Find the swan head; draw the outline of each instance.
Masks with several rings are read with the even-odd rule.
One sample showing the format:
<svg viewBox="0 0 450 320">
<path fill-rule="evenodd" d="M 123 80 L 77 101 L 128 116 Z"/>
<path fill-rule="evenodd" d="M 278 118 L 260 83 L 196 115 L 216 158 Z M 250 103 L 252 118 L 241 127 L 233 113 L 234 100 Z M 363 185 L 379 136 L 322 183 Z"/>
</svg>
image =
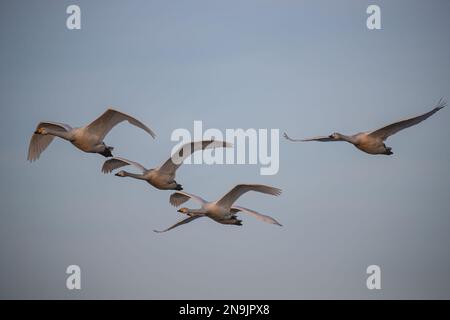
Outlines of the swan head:
<svg viewBox="0 0 450 320">
<path fill-rule="evenodd" d="M 114 175 L 120 177 L 125 177 L 126 175 L 125 170 L 124 172 L 123 170 L 118 172 Z"/>
<path fill-rule="evenodd" d="M 334 133 L 330 135 L 329 134 L 329 138 L 335 140 L 339 140 L 341 139 L 341 135 L 338 133 L 336 132 Z"/>
<path fill-rule="evenodd" d="M 188 208 L 184 207 L 182 208 L 181 208 L 178 210 L 176 211 L 181 213 L 184 214 L 188 214 L 190 210 Z"/>
<path fill-rule="evenodd" d="M 48 134 L 47 130 L 45 128 L 41 127 L 37 129 L 36 130 L 34 133 L 35 134 L 39 134 L 44 135 Z"/>
</svg>

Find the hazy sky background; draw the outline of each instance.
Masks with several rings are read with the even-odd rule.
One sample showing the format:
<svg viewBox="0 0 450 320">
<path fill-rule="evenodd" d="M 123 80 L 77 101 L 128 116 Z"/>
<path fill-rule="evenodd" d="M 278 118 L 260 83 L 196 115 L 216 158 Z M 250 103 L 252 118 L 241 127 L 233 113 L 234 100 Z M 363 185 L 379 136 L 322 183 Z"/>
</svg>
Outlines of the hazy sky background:
<svg viewBox="0 0 450 320">
<path fill-rule="evenodd" d="M 40 120 L 62 121 L 74 126 L 87 124 L 111 105 L 140 119 L 156 131 L 158 138 L 153 140 L 141 130 L 124 123 L 114 129 L 104 140 L 115 148 L 115 153 L 154 168 L 167 158 L 174 144 L 169 137 L 175 128 L 193 128 L 193 120 L 203 120 L 205 128 L 278 128 L 296 137 L 342 132 L 349 133 L 375 129 L 390 122 L 430 110 L 441 96 L 450 98 L 449 1 L 98 1 L 0 1 L 0 71 L 1 133 L 0 298 L 220 298 L 224 299 L 375 298 L 450 298 L 450 149 L 450 108 L 444 109 L 425 122 L 391 137 L 386 145 L 393 147 L 394 156 L 368 156 L 346 143 L 296 144 L 280 139 L 280 172 L 274 176 L 261 176 L 257 165 L 183 166 L 176 177 L 187 191 L 214 201 L 237 183 L 265 183 L 284 189 L 279 198 L 254 193 L 243 196 L 237 203 L 275 217 L 284 227 L 266 224 L 245 215 L 243 227 L 225 226 L 204 218 L 161 235 L 151 231 L 169 226 L 182 217 L 168 203 L 169 191 L 159 191 L 143 182 L 100 173 L 103 156 L 82 153 L 69 144 L 56 138 L 35 164 L 26 162 L 28 140 Z M 67 265 L 78 264 L 82 271 L 82 291 L 68 291 L 65 286 Z M 66 29 L 66 6 L 78 3 L 82 12 L 82 31 L 71 31 Z M 382 291 L 366 289 L 366 267 L 374 263 L 382 267 Z M 382 11 L 382 30 L 372 32 L 366 28 L 367 5 L 379 4 Z"/>
</svg>

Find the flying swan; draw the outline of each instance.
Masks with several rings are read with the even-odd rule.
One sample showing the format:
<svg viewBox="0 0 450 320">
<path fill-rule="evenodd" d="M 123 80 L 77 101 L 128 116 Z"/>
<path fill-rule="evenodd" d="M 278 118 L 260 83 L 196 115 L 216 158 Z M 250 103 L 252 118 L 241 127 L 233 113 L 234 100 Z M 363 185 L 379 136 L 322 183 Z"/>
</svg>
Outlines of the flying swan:
<svg viewBox="0 0 450 320">
<path fill-rule="evenodd" d="M 281 190 L 270 186 L 257 184 L 239 184 L 233 188 L 219 200 L 212 202 L 208 202 L 200 197 L 195 195 L 180 191 L 173 193 L 170 197 L 170 202 L 173 206 L 177 207 L 190 199 L 194 200 L 201 204 L 201 209 L 190 209 L 183 207 L 177 211 L 183 214 L 186 214 L 188 217 L 178 222 L 172 226 L 162 231 L 154 230 L 156 232 L 160 233 L 168 231 L 174 228 L 187 223 L 204 216 L 208 217 L 221 224 L 242 225 L 242 221 L 236 218 L 236 213 L 241 212 L 254 216 L 256 218 L 265 222 L 281 226 L 281 224 L 271 217 L 240 206 L 233 205 L 236 200 L 245 193 L 249 191 L 254 191 L 277 196 L 281 194 Z"/>
<path fill-rule="evenodd" d="M 98 153 L 106 157 L 112 157 L 111 151 L 114 147 L 106 146 L 103 139 L 114 126 L 124 121 L 128 121 L 129 123 L 142 129 L 155 138 L 155 134 L 152 130 L 136 119 L 122 112 L 112 109 L 108 109 L 99 117 L 91 123 L 85 126 L 77 128 L 73 128 L 67 124 L 55 122 L 40 122 L 37 127 L 31 139 L 28 152 L 28 160 L 32 162 L 38 159 L 40 155 L 48 146 L 52 141 L 55 136 L 71 142 L 76 147 L 84 152 L 93 153 Z"/>
<path fill-rule="evenodd" d="M 404 129 L 415 125 L 423 121 L 431 116 L 438 111 L 446 106 L 446 103 L 442 98 L 433 110 L 419 116 L 396 122 L 374 131 L 370 132 L 362 132 L 349 136 L 338 133 L 334 133 L 329 136 L 322 136 L 306 139 L 292 139 L 284 132 L 284 137 L 289 140 L 294 142 L 303 141 L 317 141 L 321 142 L 338 141 L 345 141 L 350 143 L 360 150 L 369 154 L 376 154 L 393 155 L 392 148 L 386 146 L 384 142 L 388 137 Z"/>
<path fill-rule="evenodd" d="M 157 189 L 166 190 L 183 190 L 182 186 L 175 181 L 176 170 L 180 167 L 184 160 L 196 151 L 213 148 L 224 147 L 230 147 L 233 145 L 224 141 L 205 140 L 204 141 L 187 143 L 182 146 L 166 161 L 159 168 L 147 169 L 139 163 L 128 160 L 124 158 L 114 157 L 104 162 L 102 169 L 102 173 L 109 173 L 114 170 L 123 166 L 132 165 L 141 171 L 140 175 L 124 171 L 120 171 L 114 175 L 121 177 L 130 177 L 146 181 Z"/>
</svg>

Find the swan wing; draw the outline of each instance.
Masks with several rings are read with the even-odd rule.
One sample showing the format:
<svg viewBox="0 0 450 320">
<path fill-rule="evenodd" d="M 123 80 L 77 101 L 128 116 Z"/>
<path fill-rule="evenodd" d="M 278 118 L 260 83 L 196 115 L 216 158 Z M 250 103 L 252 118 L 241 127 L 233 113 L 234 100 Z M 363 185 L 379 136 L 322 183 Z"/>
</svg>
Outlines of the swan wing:
<svg viewBox="0 0 450 320">
<path fill-rule="evenodd" d="M 154 232 L 161 233 L 166 232 L 179 226 L 190 222 L 198 218 L 202 217 L 202 215 L 198 215 L 196 216 L 192 216 L 184 219 L 176 223 L 170 227 L 166 229 L 162 230 L 153 230 Z"/>
<path fill-rule="evenodd" d="M 180 147 L 158 170 L 163 173 L 174 174 L 177 169 L 182 165 L 183 161 L 196 151 L 208 149 L 224 147 L 222 148 L 232 147 L 232 144 L 227 142 L 222 141 L 208 140 L 203 141 L 193 142 L 187 143 Z"/>
<path fill-rule="evenodd" d="M 207 201 L 202 198 L 198 196 L 181 191 L 176 191 L 171 195 L 169 200 L 170 204 L 176 207 L 180 206 L 182 204 L 191 199 L 196 201 L 203 205 L 207 202 Z"/>
<path fill-rule="evenodd" d="M 322 142 L 337 141 L 327 136 L 319 136 L 311 138 L 303 139 L 294 139 L 288 136 L 286 132 L 282 135 L 288 140 L 294 142 L 300 142 L 317 141 Z"/>
<path fill-rule="evenodd" d="M 382 140 L 386 140 L 390 136 L 402 130 L 415 125 L 423 121 L 428 118 L 441 109 L 445 107 L 447 103 L 441 98 L 435 108 L 428 112 L 418 116 L 396 122 L 374 131 L 368 134 L 369 136 L 377 138 L 381 138 Z"/>
<path fill-rule="evenodd" d="M 30 141 L 28 152 L 27 160 L 31 162 L 35 161 L 39 158 L 41 153 L 47 148 L 54 138 L 54 136 L 50 135 L 33 134 Z M 36 130 L 40 128 L 46 128 L 57 131 L 65 131 L 67 132 L 73 129 L 68 125 L 63 123 L 53 122 L 41 122 L 37 125 Z"/>
<path fill-rule="evenodd" d="M 143 174 L 146 170 L 147 169 L 140 164 L 124 158 L 116 157 L 111 158 L 105 161 L 102 167 L 102 172 L 105 173 L 109 173 L 118 168 L 129 165 L 132 165 L 137 168 L 138 168 Z"/>
<path fill-rule="evenodd" d="M 104 138 L 112 128 L 123 121 L 127 121 L 131 124 L 137 127 L 142 129 L 148 133 L 154 138 L 156 137 L 155 133 L 148 127 L 138 120 L 126 114 L 116 110 L 112 109 L 108 109 L 100 116 L 90 124 L 86 126 L 87 130 L 93 135 L 97 136 L 101 140 L 105 139 Z"/>
<path fill-rule="evenodd" d="M 275 188 L 270 186 L 258 184 L 239 184 L 233 188 L 226 194 L 220 199 L 216 203 L 216 204 L 225 208 L 230 209 L 234 202 L 241 196 L 245 193 L 249 191 L 254 191 L 258 192 L 272 195 L 277 196 L 281 194 L 281 189 Z"/>
<path fill-rule="evenodd" d="M 262 221 L 280 226 L 282 226 L 280 223 L 273 218 L 267 215 L 262 214 L 250 209 L 239 206 L 234 206 L 230 209 L 232 213 L 243 212 L 248 214 Z"/>
</svg>

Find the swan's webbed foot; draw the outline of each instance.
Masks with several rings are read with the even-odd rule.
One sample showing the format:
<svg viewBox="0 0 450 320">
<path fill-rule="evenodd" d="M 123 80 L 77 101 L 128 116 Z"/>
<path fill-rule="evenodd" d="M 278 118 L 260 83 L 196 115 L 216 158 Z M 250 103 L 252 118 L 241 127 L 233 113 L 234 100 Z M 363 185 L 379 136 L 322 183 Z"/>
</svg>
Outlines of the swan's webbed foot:
<svg viewBox="0 0 450 320">
<path fill-rule="evenodd" d="M 183 190 L 183 188 L 181 184 L 176 184 L 176 187 L 173 189 L 179 191 Z"/>
<path fill-rule="evenodd" d="M 111 154 L 111 150 L 113 150 L 113 148 L 111 147 L 107 147 L 101 152 L 98 153 L 102 155 L 105 157 L 113 157 L 112 152 Z"/>
<path fill-rule="evenodd" d="M 392 155 L 393 154 L 392 149 L 391 147 L 386 147 L 386 151 L 385 154 L 388 155 Z"/>
</svg>

